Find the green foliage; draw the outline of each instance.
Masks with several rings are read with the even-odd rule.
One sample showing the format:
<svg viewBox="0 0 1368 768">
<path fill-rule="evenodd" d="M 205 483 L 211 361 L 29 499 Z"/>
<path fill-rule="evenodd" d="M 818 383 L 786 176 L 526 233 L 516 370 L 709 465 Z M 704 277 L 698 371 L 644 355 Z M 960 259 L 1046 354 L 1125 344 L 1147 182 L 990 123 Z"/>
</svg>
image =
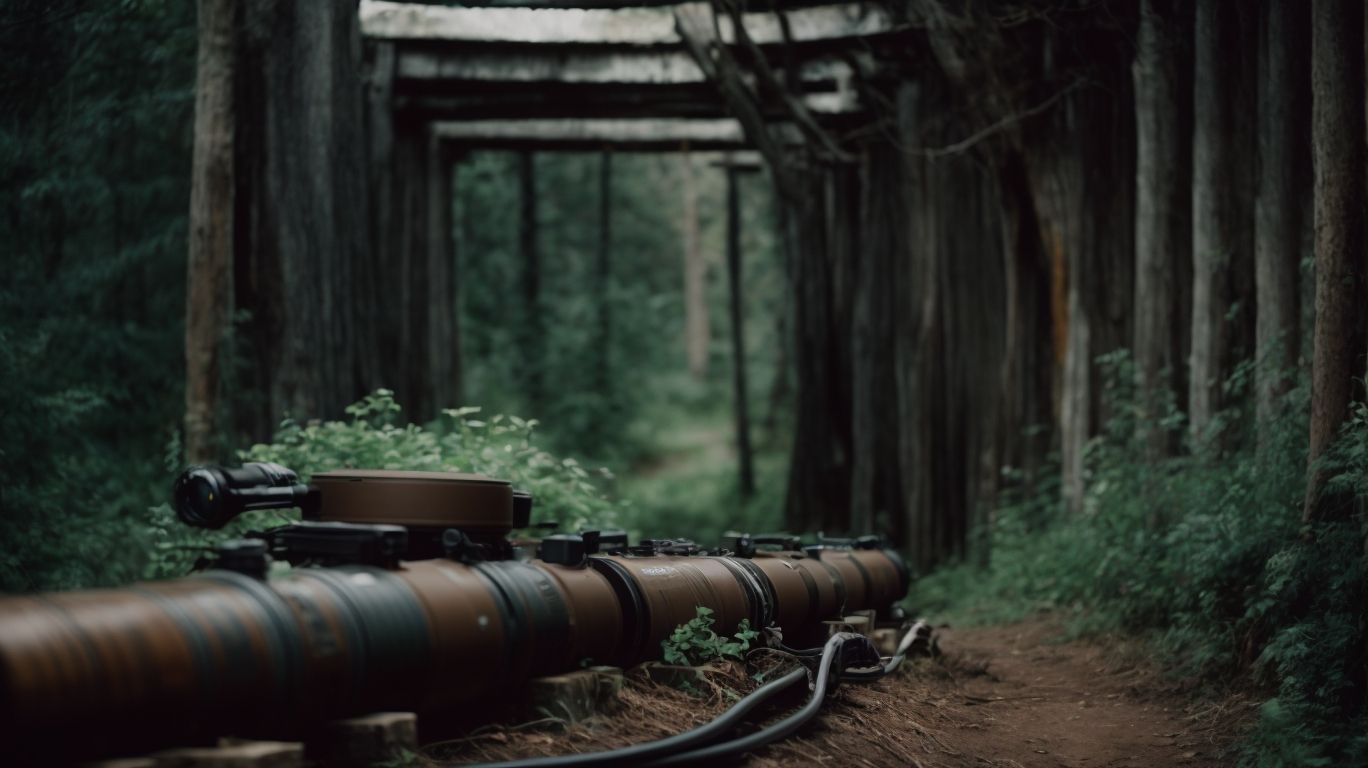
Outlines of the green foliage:
<svg viewBox="0 0 1368 768">
<path fill-rule="evenodd" d="M 477 152 L 457 166 L 455 226 L 461 273 L 461 341 L 465 396 L 490 408 L 533 416 L 545 423 L 550 448 L 621 467 L 658 453 L 677 409 L 708 410 L 730 403 L 730 346 L 727 340 L 727 288 L 720 258 L 724 250 L 724 173 L 695 157 L 693 171 L 698 194 L 701 249 L 710 265 L 707 300 L 712 336 L 709 375 L 699 382 L 685 375 L 681 158 L 673 155 L 617 153 L 612 158 L 610 267 L 606 285 L 599 273 L 599 153 L 537 153 L 535 159 L 537 196 L 538 296 L 534 306 L 525 306 L 524 264 L 520 249 L 519 156 L 508 152 Z M 769 180 L 759 175 L 743 181 L 747 353 L 753 403 L 763 402 L 781 366 L 778 319 L 787 300 L 782 262 L 774 232 Z M 540 375 L 541 392 L 533 391 L 534 372 Z"/>
<path fill-rule="evenodd" d="M 442 421 L 425 427 L 401 422 L 401 408 L 389 390 L 379 390 L 345 409 L 351 419 L 304 423 L 284 420 L 270 444 L 258 444 L 238 454 L 243 461 L 274 461 L 296 470 L 305 482 L 313 473 L 342 468 L 394 469 L 473 472 L 508 480 L 533 494 L 535 519 L 559 521 L 567 530 L 615 526 L 622 504 L 606 497 L 595 481 L 612 478 L 606 469 L 591 471 L 572 458 L 559 458 L 539 448 L 533 436 L 538 422 L 499 414 L 485 421 L 477 418 L 480 408 L 445 409 Z M 167 505 L 154 510 L 151 528 L 160 547 L 148 575 L 157 577 L 183 574 L 195 558 L 194 546 L 207 543 L 205 533 L 182 526 Z M 211 538 L 217 540 L 290 519 L 275 511 L 247 513 Z"/>
<path fill-rule="evenodd" d="M 668 639 L 661 641 L 663 659 L 666 663 L 691 666 L 698 666 L 715 660 L 730 659 L 739 661 L 744 659 L 744 653 L 752 647 L 752 643 L 759 635 L 758 631 L 751 629 L 748 619 L 743 619 L 738 626 L 737 631 L 729 638 L 718 635 L 713 628 L 715 622 L 713 609 L 702 606 L 696 606 L 696 617 L 677 627 Z"/>
<path fill-rule="evenodd" d="M 0 49 L 6 53 L 0 76 L 0 236 L 0 262 L 6 271 L 0 292 L 0 591 L 18 591 L 122 583 L 142 569 L 148 544 L 143 519 L 148 500 L 165 494 L 168 472 L 161 459 L 179 416 L 185 240 L 195 39 L 193 4 L 158 1 L 99 3 L 16 1 L 0 6 Z"/>
<path fill-rule="evenodd" d="M 1170 402 L 1159 418 L 1147 416 L 1133 395 L 1134 371 L 1124 353 L 1103 358 L 1108 380 L 1107 424 L 1088 449 L 1084 510 L 1075 516 L 1062 512 L 1056 487 L 1009 500 L 996 512 L 990 532 L 991 564 L 986 570 L 963 565 L 929 575 L 914 590 L 919 609 L 958 611 L 965 620 L 999 620 L 1046 608 L 1074 615 L 1076 631 L 1118 630 L 1149 635 L 1178 674 L 1200 676 L 1218 685 L 1246 678 L 1270 694 L 1242 755 L 1245 763 L 1264 765 L 1363 764 L 1368 755 L 1368 719 L 1363 708 L 1368 689 L 1368 564 L 1361 514 L 1303 528 L 1302 524 L 1308 391 L 1297 386 L 1283 398 L 1283 416 L 1259 441 L 1250 433 L 1252 415 L 1237 407 L 1220 414 L 1216 441 L 1171 457 L 1155 457 L 1147 448 L 1148 429 L 1161 429 L 1175 444 L 1185 438 L 1185 421 Z M 1368 484 L 1368 410 L 1359 405 L 1332 449 L 1317 464 L 1329 477 L 1326 494 L 1342 511 L 1361 510 Z M 1253 368 L 1241 365 L 1227 384 L 1227 395 L 1237 403 Z"/>
</svg>

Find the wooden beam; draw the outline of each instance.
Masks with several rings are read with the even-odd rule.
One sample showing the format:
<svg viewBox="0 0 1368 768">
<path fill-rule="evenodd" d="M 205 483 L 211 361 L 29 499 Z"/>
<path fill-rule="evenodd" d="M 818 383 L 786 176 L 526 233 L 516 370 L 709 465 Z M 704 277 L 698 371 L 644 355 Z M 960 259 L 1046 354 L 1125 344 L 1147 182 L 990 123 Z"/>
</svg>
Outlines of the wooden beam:
<svg viewBox="0 0 1368 768">
<path fill-rule="evenodd" d="M 723 119 L 608 119 L 490 120 L 452 121 L 433 123 L 433 135 L 445 141 L 488 147 L 528 147 L 568 149 L 591 149 L 609 146 L 631 149 L 659 149 L 676 150 L 685 146 L 696 149 L 726 149 L 747 147 L 750 143 L 737 120 Z M 803 138 L 791 125 L 783 124 L 771 127 L 771 132 L 785 143 L 796 144 Z"/>
<path fill-rule="evenodd" d="M 674 11 L 691 4 L 663 8 L 581 9 L 487 8 L 455 7 L 363 0 L 358 11 L 364 37 L 399 40 L 436 40 L 499 43 L 629 45 L 642 46 L 682 44 L 682 40 L 675 29 Z M 800 8 L 786 13 L 793 43 L 856 38 L 895 31 L 899 28 L 884 8 L 856 3 L 847 3 Z M 770 12 L 743 13 L 743 26 L 756 44 L 774 45 L 786 42 L 778 17 Z M 723 18 L 719 27 L 721 41 L 730 44 L 736 40 L 731 20 Z"/>
<path fill-rule="evenodd" d="M 398 44 L 396 77 L 407 80 L 451 80 L 496 83 L 503 82 L 660 84 L 703 83 L 706 79 L 694 60 L 683 50 L 622 48 L 564 48 L 509 51 L 482 46 L 449 45 L 410 41 Z M 838 88 L 852 79 L 854 73 L 849 61 L 833 56 L 827 56 L 802 63 L 797 80 L 808 90 Z M 851 55 L 867 62 L 870 58 L 868 53 L 856 52 Z"/>
</svg>

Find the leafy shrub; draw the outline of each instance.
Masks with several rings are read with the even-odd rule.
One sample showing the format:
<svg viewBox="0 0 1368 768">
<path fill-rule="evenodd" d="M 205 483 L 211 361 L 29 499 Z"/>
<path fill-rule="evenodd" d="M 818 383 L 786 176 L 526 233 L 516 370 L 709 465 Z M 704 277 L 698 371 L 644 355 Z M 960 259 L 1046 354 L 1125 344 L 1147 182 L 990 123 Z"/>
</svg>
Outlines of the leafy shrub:
<svg viewBox="0 0 1368 768">
<path fill-rule="evenodd" d="M 595 483 L 595 476 L 611 478 L 606 468 L 591 472 L 572 458 L 558 458 L 539 448 L 533 440 L 537 422 L 499 414 L 485 421 L 476 418 L 479 408 L 445 409 L 442 421 L 427 428 L 409 423 L 399 426 L 401 409 L 390 391 L 381 389 L 347 408 L 350 420 L 301 423 L 284 420 L 270 444 L 259 444 L 238 453 L 243 461 L 274 461 L 297 471 L 304 482 L 316 472 L 345 468 L 393 469 L 474 472 L 511 481 L 515 486 L 532 492 L 534 499 L 534 520 L 556 520 L 572 531 L 586 526 L 612 527 L 623 505 L 606 497 Z M 211 536 L 180 524 L 167 504 L 152 510 L 151 528 L 160 546 L 147 575 L 160 577 L 184 574 L 206 542 L 240 535 L 243 531 L 288 521 L 294 515 L 273 511 L 249 512 Z"/>
<path fill-rule="evenodd" d="M 1176 456 L 1155 459 L 1147 450 L 1145 430 L 1158 425 L 1176 443 L 1186 438 L 1184 418 L 1171 403 L 1160 419 L 1146 418 L 1135 401 L 1130 359 L 1120 353 L 1104 358 L 1110 419 L 1088 448 L 1085 498 L 1081 514 L 1064 514 L 1054 487 L 1034 497 L 1006 499 L 988 533 L 992 558 L 987 570 L 964 565 L 935 572 L 915 588 L 920 610 L 972 610 L 964 618 L 999 620 L 1046 608 L 1074 615 L 1076 632 L 1116 630 L 1149 635 L 1178 674 L 1199 676 L 1217 685 L 1247 679 L 1270 696 L 1244 748 L 1243 762 L 1264 765 L 1364 764 L 1368 759 L 1368 718 L 1363 711 L 1368 684 L 1368 557 L 1360 518 L 1302 526 L 1301 511 L 1306 479 L 1306 430 L 1309 393 L 1305 386 L 1294 387 L 1283 399 L 1283 417 L 1258 440 L 1246 431 L 1252 419 L 1238 406 L 1217 418 L 1217 442 Z M 1317 464 L 1328 475 L 1327 492 L 1348 508 L 1361 510 L 1368 488 L 1368 408 L 1359 405 L 1335 444 Z M 1253 367 L 1240 366 L 1227 384 L 1226 392 L 1237 404 Z"/>
<path fill-rule="evenodd" d="M 713 609 L 702 606 L 696 606 L 696 617 L 677 627 L 668 639 L 662 641 L 663 660 L 667 663 L 691 666 L 698 666 L 714 660 L 724 659 L 743 660 L 745 651 L 750 649 L 752 641 L 759 637 L 759 632 L 751 628 L 748 619 L 743 619 L 738 626 L 736 633 L 730 638 L 719 636 L 713 628 L 715 622 Z"/>
</svg>

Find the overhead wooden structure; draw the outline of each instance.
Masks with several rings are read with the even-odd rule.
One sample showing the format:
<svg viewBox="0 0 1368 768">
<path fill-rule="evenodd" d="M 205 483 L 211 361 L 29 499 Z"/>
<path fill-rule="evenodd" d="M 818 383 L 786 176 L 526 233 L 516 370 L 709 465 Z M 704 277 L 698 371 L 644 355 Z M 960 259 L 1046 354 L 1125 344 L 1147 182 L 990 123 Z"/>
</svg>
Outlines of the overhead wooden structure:
<svg viewBox="0 0 1368 768">
<path fill-rule="evenodd" d="M 358 11 L 373 88 L 384 92 L 395 115 L 420 122 L 495 119 L 727 117 L 726 107 L 686 49 L 676 27 L 676 14 L 698 4 L 683 4 L 611 9 L 453 7 L 363 0 Z M 791 61 L 797 72 L 787 78 L 813 113 L 834 117 L 859 113 L 861 105 L 852 83 L 858 67 L 869 65 L 868 41 L 902 31 L 883 9 L 858 3 L 803 7 L 785 12 L 783 25 L 775 13 L 746 13 L 741 17 L 749 38 L 778 61 Z M 738 37 L 729 17 L 717 19 L 719 39 L 733 45 Z M 777 103 L 770 116 L 783 116 Z"/>
</svg>

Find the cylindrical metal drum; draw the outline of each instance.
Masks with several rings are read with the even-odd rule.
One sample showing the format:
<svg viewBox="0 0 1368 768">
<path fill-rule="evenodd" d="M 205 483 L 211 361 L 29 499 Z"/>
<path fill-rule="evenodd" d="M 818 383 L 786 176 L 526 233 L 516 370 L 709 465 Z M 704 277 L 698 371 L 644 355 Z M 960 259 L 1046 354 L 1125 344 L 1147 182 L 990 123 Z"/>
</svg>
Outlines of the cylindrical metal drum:
<svg viewBox="0 0 1368 768">
<path fill-rule="evenodd" d="M 628 665 L 659 656 L 661 641 L 667 639 L 677 626 L 694 618 L 699 605 L 713 610 L 716 631 L 720 634 L 734 634 L 743 618 L 755 622 L 764 612 L 763 599 L 724 558 L 677 556 L 607 556 L 590 558 L 591 565 L 614 583 L 629 618 L 624 625 L 626 650 L 619 658 L 619 664 Z"/>
</svg>

